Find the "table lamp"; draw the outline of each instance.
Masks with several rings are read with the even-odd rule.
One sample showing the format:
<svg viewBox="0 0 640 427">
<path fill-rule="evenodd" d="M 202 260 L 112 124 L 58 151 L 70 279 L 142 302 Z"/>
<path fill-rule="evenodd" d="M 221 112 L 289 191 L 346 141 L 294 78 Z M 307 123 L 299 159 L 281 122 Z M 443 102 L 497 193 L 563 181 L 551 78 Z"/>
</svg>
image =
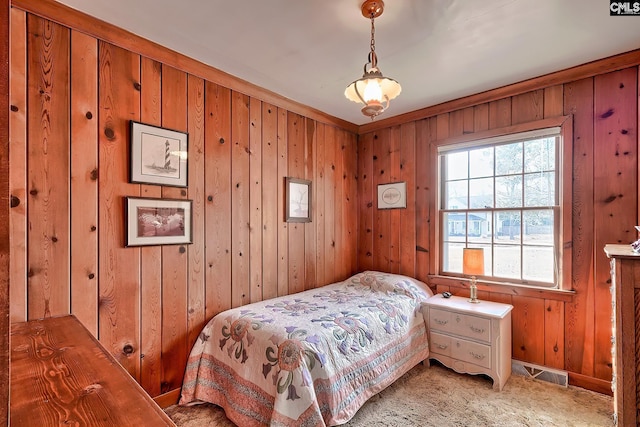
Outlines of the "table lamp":
<svg viewBox="0 0 640 427">
<path fill-rule="evenodd" d="M 463 248 L 463 274 L 471 276 L 470 295 L 469 303 L 479 303 L 477 296 L 476 275 L 484 275 L 484 252 L 483 248 Z"/>
</svg>

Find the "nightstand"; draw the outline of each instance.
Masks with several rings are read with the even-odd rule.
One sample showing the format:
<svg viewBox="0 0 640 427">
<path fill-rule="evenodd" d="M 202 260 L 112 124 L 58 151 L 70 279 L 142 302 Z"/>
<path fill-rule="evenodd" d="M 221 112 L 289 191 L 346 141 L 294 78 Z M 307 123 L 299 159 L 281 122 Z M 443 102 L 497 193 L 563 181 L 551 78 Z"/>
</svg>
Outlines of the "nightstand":
<svg viewBox="0 0 640 427">
<path fill-rule="evenodd" d="M 426 300 L 422 307 L 424 316 L 428 323 L 428 330 L 430 354 L 428 359 L 434 359 L 459 373 L 478 374 L 486 374 L 494 380 L 493 389 L 500 391 L 511 374 L 512 337 L 511 326 L 511 305 L 482 300 L 478 303 L 470 303 L 467 298 L 453 296 L 445 299 L 440 293 Z"/>
</svg>

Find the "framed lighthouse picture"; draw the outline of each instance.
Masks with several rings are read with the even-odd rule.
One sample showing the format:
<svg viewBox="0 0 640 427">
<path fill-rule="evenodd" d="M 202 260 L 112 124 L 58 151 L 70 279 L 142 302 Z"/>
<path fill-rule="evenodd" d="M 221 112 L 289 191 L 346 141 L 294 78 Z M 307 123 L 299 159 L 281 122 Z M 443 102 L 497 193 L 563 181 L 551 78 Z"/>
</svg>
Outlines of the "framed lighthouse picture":
<svg viewBox="0 0 640 427">
<path fill-rule="evenodd" d="M 131 122 L 130 183 L 152 184 L 179 187 L 188 187 L 188 137 L 187 133 L 132 121 Z"/>
</svg>

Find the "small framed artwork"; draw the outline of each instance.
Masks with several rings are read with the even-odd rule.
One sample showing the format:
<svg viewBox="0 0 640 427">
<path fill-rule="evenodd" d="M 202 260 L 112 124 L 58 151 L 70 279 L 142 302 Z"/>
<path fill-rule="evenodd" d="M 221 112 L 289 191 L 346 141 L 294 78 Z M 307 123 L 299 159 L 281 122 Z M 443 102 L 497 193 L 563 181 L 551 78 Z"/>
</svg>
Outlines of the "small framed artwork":
<svg viewBox="0 0 640 427">
<path fill-rule="evenodd" d="M 131 121 L 130 168 L 130 182 L 134 183 L 151 184 L 180 187 L 187 187 L 188 149 L 188 134 L 183 132 L 168 129 L 140 123 L 135 121 Z"/>
<path fill-rule="evenodd" d="M 192 200 L 125 197 L 126 222 L 126 246 L 138 246 L 184 244 L 192 243 Z"/>
<path fill-rule="evenodd" d="M 311 222 L 311 194 L 312 188 L 309 180 L 286 177 L 285 182 L 286 188 L 285 192 L 286 202 L 286 222 Z"/>
<path fill-rule="evenodd" d="M 406 182 L 399 182 L 395 183 L 383 184 L 378 185 L 378 209 L 406 208 Z"/>
</svg>

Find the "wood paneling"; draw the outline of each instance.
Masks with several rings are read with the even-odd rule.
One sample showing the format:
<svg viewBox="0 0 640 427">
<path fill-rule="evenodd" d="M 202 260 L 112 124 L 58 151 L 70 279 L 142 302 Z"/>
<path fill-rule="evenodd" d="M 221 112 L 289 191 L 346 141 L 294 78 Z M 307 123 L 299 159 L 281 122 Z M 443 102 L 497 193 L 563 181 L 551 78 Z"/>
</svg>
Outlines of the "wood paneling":
<svg viewBox="0 0 640 427">
<path fill-rule="evenodd" d="M 250 127 L 249 132 L 249 160 L 250 164 L 249 181 L 249 238 L 250 288 L 251 302 L 263 301 L 263 260 L 262 256 L 263 246 L 262 238 L 263 230 L 262 191 L 263 186 L 262 177 L 262 102 L 255 98 L 251 98 L 249 108 Z"/>
<path fill-rule="evenodd" d="M 316 203 L 317 197 L 317 191 L 312 187 L 315 180 L 315 170 L 314 166 L 317 155 L 316 130 L 316 125 L 315 121 L 309 119 L 305 119 L 304 152 L 304 177 L 312 182 L 311 194 L 309 194 L 309 202 L 311 205 L 311 214 L 312 222 L 305 224 L 304 230 L 305 254 L 305 280 L 303 284 L 303 289 L 309 289 L 317 286 L 316 261 L 316 240 L 318 224 L 318 220 L 313 216 L 317 211 Z M 342 207 L 341 202 L 335 205 Z M 312 277 L 312 280 L 307 279 Z"/>
<path fill-rule="evenodd" d="M 231 153 L 231 242 L 232 276 L 231 275 L 232 306 L 237 307 L 251 302 L 250 291 L 250 260 L 249 231 L 250 221 L 249 216 L 250 186 L 249 123 L 249 96 L 236 92 L 232 92 L 231 105 L 231 140 L 232 144 Z"/>
<path fill-rule="evenodd" d="M 207 319 L 222 311 L 231 308 L 232 304 L 231 286 L 232 280 L 231 245 L 231 91 L 220 86 L 207 82 L 205 88 L 205 185 L 206 205 L 205 209 L 206 271 L 205 279 L 206 307 L 205 311 Z"/>
<path fill-rule="evenodd" d="M 10 117 L 9 109 L 10 99 L 9 69 L 10 57 L 9 47 L 10 33 L 10 18 L 9 1 L 0 1 L 0 53 L 0 205 L 5 207 L 0 209 L 0 383 L 5 384 L 0 393 L 0 425 L 9 425 L 9 390 L 6 386 L 9 382 L 9 364 L 10 354 L 9 343 L 10 321 L 10 286 L 11 277 L 10 254 L 10 238 L 11 232 L 9 208 L 10 196 L 10 164 L 9 139 Z"/>
<path fill-rule="evenodd" d="M 192 202 L 192 228 L 198 230 L 205 230 L 205 207 L 205 123 L 205 83 L 202 79 L 189 75 L 187 82 L 187 116 L 188 120 L 187 129 L 189 136 L 188 157 L 189 161 L 188 168 L 189 180 L 188 197 Z M 195 342 L 200 331 L 208 319 L 206 318 L 205 257 L 206 240 L 205 232 L 193 233 L 193 244 L 188 246 L 187 324 L 188 337 L 187 344 L 188 351 Z"/>
<path fill-rule="evenodd" d="M 11 322 L 27 321 L 27 205 L 28 201 L 27 190 L 27 62 L 27 48 L 26 13 L 16 9 L 11 9 L 11 37 L 12 45 L 10 53 L 11 66 L 9 70 L 9 78 L 11 82 L 10 100 L 11 110 L 9 116 L 8 131 L 11 149 L 8 153 L 8 161 L 12 166 L 9 171 L 9 189 L 11 200 L 8 220 L 10 237 L 12 241 L 10 263 L 10 316 Z"/>
<path fill-rule="evenodd" d="M 373 147 L 374 133 L 368 133 L 359 137 L 358 144 L 358 193 L 359 199 L 358 218 L 359 222 L 358 233 L 358 267 L 362 270 L 369 270 L 373 268 L 373 214 L 375 207 L 373 177 Z"/>
<path fill-rule="evenodd" d="M 141 286 L 141 334 L 140 353 L 145 356 L 141 358 L 141 376 L 140 383 L 148 393 L 154 396 L 161 393 L 162 371 L 162 248 L 158 246 L 141 247 L 141 283 L 145 285 Z M 161 127 L 162 113 L 162 64 L 147 58 L 142 58 L 141 63 L 140 97 L 141 107 L 141 122 Z M 141 196 L 159 198 L 162 194 L 162 187 L 154 185 L 141 185 Z"/>
<path fill-rule="evenodd" d="M 288 115 L 286 110 L 278 108 L 277 115 L 277 133 L 278 155 L 278 176 L 279 180 L 277 189 L 278 199 L 278 218 L 279 223 L 278 230 L 278 263 L 277 267 L 278 273 L 278 283 L 277 287 L 279 296 L 289 294 L 289 278 L 288 265 L 289 261 L 288 242 L 288 227 L 289 223 L 285 222 L 285 178 L 288 174 L 287 128 L 288 130 L 287 119 Z"/>
<path fill-rule="evenodd" d="M 356 135 L 265 102 L 257 96 L 242 93 L 48 20 L 14 8 L 11 29 L 15 42 L 11 71 L 15 108 L 11 120 L 15 141 L 10 171 L 11 187 L 20 201 L 12 212 L 11 238 L 16 257 L 11 276 L 16 278 L 14 320 L 74 313 L 151 396 L 177 396 L 190 347 L 209 318 L 230 307 L 326 284 L 357 270 L 357 240 Z M 130 120 L 189 132 L 188 188 L 129 183 Z M 125 248 L 124 199 L 128 196 L 186 199 L 193 201 L 193 244 Z M 286 223 L 284 216 L 284 177 L 293 176 L 323 181 L 320 194 L 314 187 L 314 212 L 331 218 L 330 222 Z"/>
<path fill-rule="evenodd" d="M 610 297 L 610 265 L 602 254 L 606 243 L 628 243 L 636 240 L 638 234 L 633 226 L 637 224 L 638 213 L 636 209 L 638 197 L 637 175 L 638 159 L 637 67 L 624 70 L 595 77 L 594 82 L 594 162 L 593 174 L 594 180 L 594 243 L 596 251 L 594 278 L 595 286 L 594 296 L 598 306 L 595 312 L 595 353 L 594 376 L 598 378 L 610 378 L 612 371 L 611 351 L 607 346 L 596 344 L 607 342 L 611 336 L 611 305 L 599 304 Z"/>
<path fill-rule="evenodd" d="M 98 140 L 98 75 L 98 43 L 93 38 L 72 30 L 71 35 L 71 171 L 71 257 L 73 261 L 71 265 L 71 310 L 79 320 L 96 337 L 98 333 L 98 288 L 97 284 L 98 262 L 97 239 L 98 209 L 98 146 L 92 142 Z"/>
<path fill-rule="evenodd" d="M 262 245 L 263 252 L 262 261 L 263 265 L 262 278 L 262 295 L 264 299 L 275 298 L 278 294 L 278 225 L 282 219 L 278 215 L 278 207 L 281 203 L 279 202 L 277 189 L 281 181 L 278 172 L 277 107 L 263 102 L 262 107 L 262 186 L 268 190 L 262 192 Z"/>
<path fill-rule="evenodd" d="M 27 70 L 29 111 L 27 117 L 29 139 L 27 146 L 28 160 L 27 164 L 29 203 L 28 216 L 29 232 L 27 236 L 28 274 L 28 315 L 30 319 L 69 313 L 70 306 L 70 265 L 69 261 L 70 241 L 69 189 L 70 147 L 70 100 L 69 81 L 70 33 L 69 29 L 33 16 L 27 16 L 27 50 L 29 57 L 29 65 Z"/>
<path fill-rule="evenodd" d="M 416 175 L 415 191 L 416 245 L 416 277 L 424 282 L 428 282 L 429 267 L 430 263 L 429 239 L 430 217 L 430 203 L 432 196 L 430 185 L 431 158 L 430 123 L 429 119 L 421 120 L 416 123 L 415 171 Z"/>
<path fill-rule="evenodd" d="M 565 323 L 565 369 L 590 376 L 594 376 L 594 323 L 595 319 L 594 280 L 593 271 L 597 248 L 594 247 L 594 178 L 593 174 L 594 158 L 593 115 L 593 79 L 589 78 L 565 85 L 564 96 L 564 114 L 572 114 L 574 127 L 572 174 L 573 200 L 572 261 L 573 275 L 571 287 L 576 293 L 572 301 L 565 305 L 565 318 L 572 320 Z"/>
<path fill-rule="evenodd" d="M 344 226 L 341 240 L 343 244 L 343 253 L 354 254 L 349 257 L 344 257 L 346 270 L 343 273 L 343 279 L 358 272 L 357 258 L 358 248 L 357 249 L 358 227 L 358 175 L 357 140 L 356 136 L 343 130 L 342 132 L 345 136 L 343 155 L 344 172 L 343 176 L 344 196 L 342 204 L 343 208 Z"/>
<path fill-rule="evenodd" d="M 140 120 L 140 96 L 134 84 L 140 81 L 140 56 L 100 41 L 99 46 L 99 190 L 99 234 L 98 238 L 99 258 L 99 338 L 102 343 L 136 380 L 140 379 L 140 249 L 124 247 L 125 228 L 123 218 L 125 196 L 139 196 L 141 186 L 128 183 L 128 146 L 129 120 Z"/>
<path fill-rule="evenodd" d="M 316 247 L 315 251 L 316 257 L 316 285 L 321 285 L 325 283 L 326 267 L 324 246 L 325 248 L 326 210 L 331 209 L 331 205 L 325 205 L 325 188 L 326 184 L 325 173 L 325 124 L 317 124 L 315 134 L 315 159 L 318 166 L 315 170 L 315 176 L 313 180 L 313 191 L 314 195 L 313 200 L 314 208 L 312 214 L 316 229 L 316 237 L 315 241 Z M 354 238 L 354 245 L 358 241 Z"/>
<path fill-rule="evenodd" d="M 289 293 L 296 293 L 304 290 L 305 270 L 305 223 L 298 223 L 294 222 L 288 224 L 288 252 L 289 256 L 288 267 L 288 289 Z M 288 176 L 300 179 L 304 178 L 304 161 L 305 143 L 304 139 L 305 131 L 305 126 L 303 117 L 294 113 L 288 113 L 287 124 L 288 146 L 287 144 L 288 164 Z"/>
<path fill-rule="evenodd" d="M 407 208 L 399 210 L 400 218 L 399 273 L 416 277 L 416 190 L 417 186 L 416 181 L 416 124 L 412 122 L 401 126 L 399 154 L 400 159 L 399 163 L 400 167 L 399 176 L 400 181 L 406 182 L 407 194 Z"/>
<path fill-rule="evenodd" d="M 336 277 L 335 268 L 336 257 L 335 248 L 336 231 L 335 228 L 335 213 L 332 209 L 328 209 L 335 201 L 335 158 L 337 148 L 335 144 L 330 142 L 336 140 L 336 129 L 330 126 L 326 126 L 325 131 L 324 178 L 325 176 L 324 189 L 324 204 L 325 208 L 324 233 L 324 248 L 323 248 L 325 260 L 325 275 L 324 279 L 326 283 L 333 283 Z"/>
</svg>

